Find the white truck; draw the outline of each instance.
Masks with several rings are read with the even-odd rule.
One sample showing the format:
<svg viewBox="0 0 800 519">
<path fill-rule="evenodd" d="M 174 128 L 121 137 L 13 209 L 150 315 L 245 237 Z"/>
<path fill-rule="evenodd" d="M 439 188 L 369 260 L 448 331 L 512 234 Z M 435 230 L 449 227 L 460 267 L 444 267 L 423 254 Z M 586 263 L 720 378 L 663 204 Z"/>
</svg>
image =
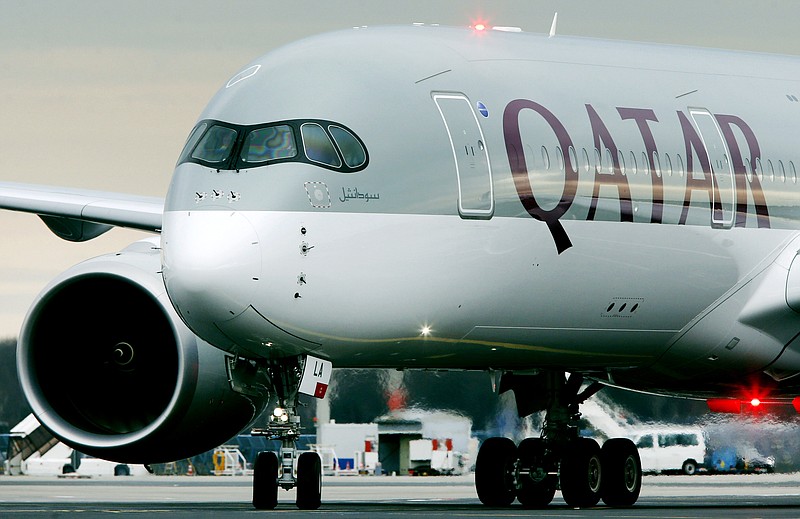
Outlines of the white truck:
<svg viewBox="0 0 800 519">
<path fill-rule="evenodd" d="M 451 439 L 438 440 L 434 439 L 419 439 L 409 441 L 409 475 L 453 475 L 463 473 L 462 454 L 453 450 L 453 444 Z"/>
</svg>

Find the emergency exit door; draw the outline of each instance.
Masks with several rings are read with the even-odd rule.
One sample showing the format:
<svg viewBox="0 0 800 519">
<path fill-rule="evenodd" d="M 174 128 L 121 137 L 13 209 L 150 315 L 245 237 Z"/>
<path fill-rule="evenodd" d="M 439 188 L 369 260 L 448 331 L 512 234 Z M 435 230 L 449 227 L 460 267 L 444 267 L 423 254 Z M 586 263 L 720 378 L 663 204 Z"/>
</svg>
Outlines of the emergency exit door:
<svg viewBox="0 0 800 519">
<path fill-rule="evenodd" d="M 484 136 L 470 102 L 463 94 L 451 93 L 432 94 L 443 120 L 450 140 L 454 157 L 458 188 L 458 207 L 460 216 L 468 218 L 491 218 L 494 208 L 492 177 Z"/>
<path fill-rule="evenodd" d="M 706 150 L 711 170 L 712 184 L 712 218 L 711 223 L 713 227 L 729 228 L 733 225 L 736 206 L 735 202 L 735 183 L 734 174 L 727 146 L 715 118 L 708 110 L 700 108 L 690 108 L 689 112 L 697 127 Z"/>
</svg>

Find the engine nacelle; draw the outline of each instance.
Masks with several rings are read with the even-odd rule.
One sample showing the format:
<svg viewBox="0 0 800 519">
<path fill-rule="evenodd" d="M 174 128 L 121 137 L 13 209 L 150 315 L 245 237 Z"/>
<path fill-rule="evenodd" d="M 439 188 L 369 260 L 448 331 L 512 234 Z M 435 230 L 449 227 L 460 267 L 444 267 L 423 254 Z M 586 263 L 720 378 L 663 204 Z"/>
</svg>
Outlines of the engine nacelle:
<svg viewBox="0 0 800 519">
<path fill-rule="evenodd" d="M 129 463 L 158 463 L 184 458 L 213 448 L 232 438 L 253 420 L 266 404 L 265 398 L 246 397 L 231 390 L 226 371 L 225 354 L 192 334 L 174 311 L 162 282 L 159 239 L 150 239 L 134 243 L 120 253 L 101 256 L 76 265 L 51 282 L 36 299 L 24 321 L 16 356 L 21 386 L 38 420 L 60 440 L 81 452 L 104 459 Z"/>
</svg>

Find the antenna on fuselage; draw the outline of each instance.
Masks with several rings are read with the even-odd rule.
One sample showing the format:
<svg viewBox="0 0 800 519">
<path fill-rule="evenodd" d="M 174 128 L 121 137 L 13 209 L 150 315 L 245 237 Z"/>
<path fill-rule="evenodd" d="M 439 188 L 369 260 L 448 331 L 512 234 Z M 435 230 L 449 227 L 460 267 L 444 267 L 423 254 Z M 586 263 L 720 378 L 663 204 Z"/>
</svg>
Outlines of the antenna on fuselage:
<svg viewBox="0 0 800 519">
<path fill-rule="evenodd" d="M 551 26 L 549 34 L 549 37 L 552 37 L 556 35 L 557 21 L 557 12 L 555 12 L 553 20 Z"/>
</svg>

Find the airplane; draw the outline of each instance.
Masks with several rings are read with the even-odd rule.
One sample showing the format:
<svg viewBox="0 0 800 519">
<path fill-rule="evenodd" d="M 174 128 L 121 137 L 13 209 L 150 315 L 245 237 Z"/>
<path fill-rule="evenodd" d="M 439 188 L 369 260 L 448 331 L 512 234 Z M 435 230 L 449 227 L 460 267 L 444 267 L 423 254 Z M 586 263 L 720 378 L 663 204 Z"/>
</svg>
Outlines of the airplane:
<svg viewBox="0 0 800 519">
<path fill-rule="evenodd" d="M 322 506 L 322 480 L 319 456 L 297 450 L 299 393 L 324 397 L 332 368 L 484 370 L 500 392 L 513 390 L 520 416 L 545 412 L 541 435 L 519 442 L 500 437 L 484 440 L 476 461 L 475 485 L 479 500 L 489 506 L 546 507 L 559 489 L 569 507 L 635 505 L 643 480 L 636 445 L 621 437 L 599 442 L 579 435 L 580 404 L 605 387 L 706 400 L 713 411 L 741 412 L 756 404 L 800 406 L 800 259 L 798 155 L 792 130 L 800 107 L 800 61 L 786 56 L 527 33 L 512 27 L 449 27 L 418 24 L 352 29 L 311 37 L 278 49 L 246 65 L 219 89 L 190 131 L 164 199 L 27 184 L 0 183 L 0 208 L 37 214 L 57 236 L 72 241 L 87 241 L 117 226 L 153 233 L 122 250 L 82 262 L 57 277 L 37 296 L 22 325 L 18 349 L 19 381 L 36 416 L 57 438 L 80 451 L 113 461 L 149 464 L 175 460 L 210 449 L 248 427 L 281 443 L 280 453 L 260 452 L 254 466 L 253 507 L 275 509 L 280 489 L 297 488 L 296 506 L 305 510 Z M 273 398 L 279 403 L 267 424 L 251 423 Z"/>
</svg>

